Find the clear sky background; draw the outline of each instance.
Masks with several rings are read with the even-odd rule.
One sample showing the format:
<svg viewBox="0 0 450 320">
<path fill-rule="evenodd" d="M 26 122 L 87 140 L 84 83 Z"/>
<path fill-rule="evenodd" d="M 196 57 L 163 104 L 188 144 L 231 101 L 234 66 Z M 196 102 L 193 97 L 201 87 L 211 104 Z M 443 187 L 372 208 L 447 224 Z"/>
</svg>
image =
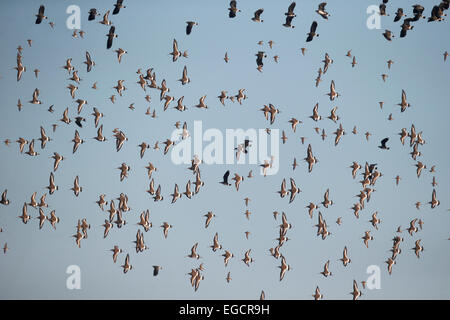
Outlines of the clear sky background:
<svg viewBox="0 0 450 320">
<path fill-rule="evenodd" d="M 450 49 L 448 21 L 428 23 L 424 19 L 416 23 L 405 39 L 399 39 L 400 24 L 392 22 L 397 7 L 403 7 L 410 17 L 415 1 L 403 0 L 388 4 L 389 17 L 381 17 L 381 30 L 368 30 L 366 9 L 373 1 L 329 1 L 327 8 L 331 15 L 328 22 L 315 13 L 319 1 L 298 1 L 292 30 L 282 26 L 290 1 L 237 1 L 240 11 L 234 19 L 227 18 L 229 1 L 124 1 L 127 7 L 111 18 L 118 34 L 110 50 L 105 49 L 108 27 L 87 20 L 89 8 L 97 8 L 102 15 L 113 8 L 113 1 L 27 1 L 0 2 L 0 86 L 2 94 L 0 139 L 38 138 L 41 125 L 52 139 L 42 151 L 36 139 L 37 158 L 19 153 L 18 144 L 0 145 L 0 191 L 8 189 L 9 206 L 0 206 L 0 246 L 7 242 L 10 249 L 6 255 L 0 254 L 0 297 L 4 299 L 257 299 L 263 289 L 268 299 L 310 299 L 317 285 L 326 299 L 351 299 L 352 280 L 365 281 L 369 264 L 381 267 L 381 290 L 364 290 L 362 299 L 450 299 L 449 222 L 450 158 L 447 125 L 450 115 L 448 91 L 450 61 L 444 63 L 443 53 Z M 177 121 L 186 121 L 191 128 L 195 119 L 203 121 L 203 129 L 276 128 L 286 131 L 288 142 L 280 147 L 280 169 L 277 175 L 244 179 L 239 191 L 218 183 L 226 169 L 246 176 L 250 169 L 257 173 L 258 165 L 204 165 L 200 167 L 205 186 L 190 200 L 184 197 L 173 204 L 169 201 L 175 182 L 183 189 L 188 179 L 196 179 L 185 165 L 175 165 L 160 151 L 149 149 L 141 160 L 138 146 L 143 140 L 151 144 L 169 138 Z M 53 209 L 61 220 L 54 231 L 48 223 L 39 231 L 36 209 L 28 208 L 33 218 L 26 226 L 17 217 L 33 192 L 44 194 L 53 165 L 53 151 L 66 157 L 54 177 L 60 189 L 47 199 L 46 215 Z M 361 188 L 360 176 L 353 181 L 349 167 L 353 161 L 376 163 L 383 176 L 377 181 L 372 198 L 356 220 L 351 209 Z M 164 79 L 176 99 L 182 96 L 189 109 L 182 113 L 172 109 L 163 112 L 158 91 L 148 88 L 145 94 L 137 83 L 136 69 L 154 68 L 158 84 Z M 104 240 L 102 223 L 109 216 L 94 203 L 100 194 L 106 194 L 108 202 L 122 192 L 128 194 L 131 211 L 123 215 L 128 224 L 119 230 L 115 226 Z M 83 129 L 59 121 L 66 106 L 72 119 L 76 116 L 76 104 L 65 87 L 70 83 L 68 72 L 61 68 L 70 57 L 82 80 L 75 97 L 89 101 L 81 113 L 87 120 Z M 418 180 L 408 146 L 402 146 L 397 133 L 413 124 L 427 142 L 419 148 L 423 155 L 419 159 L 429 167 L 436 165 L 436 173 L 424 171 Z M 279 261 L 269 255 L 268 249 L 275 246 L 280 220 L 274 221 L 272 211 L 284 211 L 293 226 L 281 251 L 293 269 L 279 282 Z M 401 252 L 390 276 L 385 263 L 398 225 L 406 229 L 413 218 L 423 219 L 425 228 L 412 236 L 404 232 Z M 320 209 L 332 233 L 325 241 L 316 236 L 317 211 L 311 221 L 305 207 L 310 202 L 320 203 L 327 188 L 335 205 Z M 136 255 L 134 243 L 140 213 L 149 208 L 153 228 L 144 237 L 150 249 Z M 66 28 L 66 8 L 73 3 L 81 7 L 81 29 L 86 32 L 84 39 L 71 37 L 73 31 Z M 159 170 L 153 174 L 156 184 L 161 184 L 164 201 L 155 203 L 145 191 L 149 182 L 145 167 L 151 161 Z M 294 178 L 302 191 L 291 204 L 277 194 L 283 178 Z M 325 118 L 335 105 L 347 133 L 336 148 L 333 134 L 338 125 Z M 81 269 L 81 290 L 66 289 L 66 267 L 77 264 Z M 234 95 L 244 87 L 249 98 L 241 105 L 228 101 L 224 108 L 216 98 L 223 89 Z M 76 232 L 77 220 L 85 217 L 92 226 L 80 250 L 71 236 Z M 95 105 L 106 116 L 101 119 L 108 142 L 96 142 L 92 109 Z M 236 255 L 225 269 L 221 253 L 209 249 L 216 231 L 222 246 Z M 205 268 L 199 290 L 195 293 L 186 274 L 203 261 Z M 317 89 L 313 83 L 326 52 L 335 60 Z M 271 127 L 259 109 L 270 102 L 282 111 Z M 16 82 L 16 54 L 18 45 L 23 46 L 23 62 L 27 69 L 20 82 Z M 189 56 L 173 63 L 169 55 L 174 37 Z M 112 129 L 121 128 L 129 138 L 119 153 L 115 150 Z M 309 142 L 319 162 L 309 174 L 303 161 Z M 437 192 L 441 205 L 432 211 L 427 202 L 431 200 L 433 174 L 438 181 Z M 263 74 L 256 70 L 255 53 L 261 49 L 267 53 Z M 71 142 L 76 128 L 85 142 L 73 156 Z M 120 183 L 118 168 L 123 161 L 132 167 L 129 178 Z M 313 20 L 317 21 L 319 37 L 306 44 L 306 35 Z M 403 88 L 412 106 L 402 113 L 397 105 Z M 333 79 L 340 95 L 333 103 L 325 96 Z M 49 20 L 35 26 L 35 15 L 42 3 Z M 77 174 L 84 190 L 77 199 L 70 189 Z M 83 63 L 86 49 L 97 64 L 89 74 Z M 418 238 L 426 249 L 418 260 L 411 249 Z M 324 119 L 317 124 L 309 118 L 316 102 Z M 183 87 L 178 80 L 185 64 L 192 82 Z M 126 253 L 130 253 L 133 269 L 125 275 L 121 272 Z M 185 257 L 196 242 L 202 259 L 196 261 Z M 264 7 L 263 24 L 250 21 L 256 9 Z M 128 90 L 120 98 L 113 88 L 121 78 Z M 345 268 L 339 260 L 346 245 L 352 262 Z M 34 88 L 39 88 L 42 105 L 29 104 Z M 124 250 L 114 265 L 110 249 L 116 244 Z M 368 221 L 375 210 L 382 222 L 376 231 Z M 250 248 L 255 262 L 248 268 L 241 260 Z M 209 110 L 192 108 L 205 93 Z M 165 220 L 174 226 L 165 240 L 160 226 Z M 375 238 L 366 249 L 361 238 L 368 229 Z M 185 35 L 185 24 L 190 19 L 198 22 L 190 36 Z M 217 215 L 206 230 L 203 216 L 210 210 Z M 319 273 L 328 259 L 333 276 L 325 278 Z M 292 116 L 303 121 L 294 134 L 288 121 Z M 381 35 L 385 28 L 393 31 L 397 37 L 390 43 Z M 119 65 L 114 50 L 120 47 L 128 51 Z M 313 130 L 317 125 L 329 134 L 324 142 Z M 387 136 L 391 150 L 380 150 L 377 146 Z M 353 69 L 346 53 L 350 48 L 358 63 Z M 438 1 L 423 3 L 427 17 Z M 148 106 L 158 112 L 156 120 L 144 114 Z M 152 265 L 164 266 L 157 278 L 152 276 Z M 244 198 L 249 197 L 250 220 L 246 220 Z M 293 172 L 291 165 L 295 156 L 301 165 Z M 19 97 L 24 105 L 20 113 L 16 106 Z M 418 200 L 424 203 L 419 211 L 413 206 Z M 113 93 L 118 97 L 114 105 L 108 99 Z M 227 65 L 223 60 L 226 50 L 231 60 Z M 373 133 L 368 143 L 364 136 L 366 131 Z M 391 59 L 395 62 L 388 71 L 386 61 Z M 41 71 L 37 80 L 33 73 L 35 67 Z M 153 100 L 149 103 L 143 98 L 148 92 Z M 398 174 L 402 179 L 396 187 L 394 177 Z M 383 72 L 390 75 L 385 83 L 381 78 Z M 307 47 L 306 56 L 301 56 L 301 47 Z M 233 281 L 224 281 L 229 270 Z M 51 132 L 53 123 L 59 123 L 55 133 Z M 337 217 L 342 217 L 343 225 L 335 224 Z M 304 146 L 299 140 L 302 136 L 308 137 Z M 55 113 L 46 112 L 53 103 Z M 358 135 L 350 132 L 356 124 Z M 31 49 L 25 40 L 34 40 Z M 278 65 L 271 57 L 279 55 Z M 252 232 L 246 241 L 244 231 Z M 273 39 L 273 50 L 266 44 Z M 98 81 L 98 90 L 90 89 Z M 385 101 L 382 111 L 378 101 Z M 127 109 L 134 102 L 136 110 Z M 394 120 L 386 120 L 391 112 Z"/>
</svg>

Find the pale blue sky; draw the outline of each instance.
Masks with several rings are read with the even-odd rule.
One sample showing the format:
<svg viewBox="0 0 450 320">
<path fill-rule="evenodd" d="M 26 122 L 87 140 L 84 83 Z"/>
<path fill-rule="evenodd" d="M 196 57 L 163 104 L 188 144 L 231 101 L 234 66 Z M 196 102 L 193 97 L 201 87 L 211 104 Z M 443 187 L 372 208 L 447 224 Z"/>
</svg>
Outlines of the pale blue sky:
<svg viewBox="0 0 450 320">
<path fill-rule="evenodd" d="M 36 139 L 37 158 L 19 153 L 16 142 L 9 147 L 0 144 L 0 192 L 7 188 L 10 206 L 0 206 L 0 246 L 7 242 L 11 250 L 0 256 L 0 298 L 125 299 L 256 299 L 263 289 L 268 299 L 311 299 L 317 284 L 326 299 L 349 299 L 353 280 L 367 280 L 366 267 L 381 266 L 381 290 L 363 290 L 363 299 L 450 299 L 449 212 L 450 156 L 446 130 L 449 117 L 448 89 L 450 61 L 444 63 L 442 54 L 450 48 L 448 22 L 430 23 L 419 21 L 403 40 L 399 38 L 400 24 L 391 22 L 398 6 L 411 16 L 413 1 L 401 0 L 387 6 L 390 16 L 381 18 L 382 30 L 368 30 L 366 9 L 373 1 L 329 1 L 327 8 L 331 15 L 327 22 L 314 12 L 319 1 L 297 2 L 294 30 L 282 27 L 289 1 L 237 1 L 241 12 L 233 19 L 228 19 L 228 1 L 124 1 L 127 7 L 111 18 L 119 35 L 110 50 L 106 50 L 107 27 L 87 20 L 88 9 L 96 7 L 101 14 L 113 8 L 113 1 L 43 1 L 1 2 L 0 7 L 0 85 L 3 93 L 0 139 L 38 138 L 41 124 L 53 140 L 42 151 Z M 188 179 L 195 180 L 186 165 L 176 166 L 161 151 L 148 150 L 142 160 L 137 145 L 144 141 L 152 144 L 170 137 L 176 121 L 186 121 L 191 128 L 195 120 L 203 120 L 203 129 L 276 128 L 287 131 L 288 142 L 280 147 L 278 175 L 246 179 L 237 192 L 218 183 L 226 169 L 244 175 L 259 167 L 246 165 L 201 165 L 205 187 L 190 200 L 184 197 L 171 205 L 169 199 L 176 182 L 183 190 Z M 28 208 L 33 218 L 26 226 L 17 218 L 25 201 L 37 190 L 39 198 L 45 191 L 54 160 L 48 158 L 56 151 L 66 157 L 54 177 L 60 189 L 47 199 L 46 215 L 53 209 L 61 219 L 55 232 L 48 223 L 39 231 L 36 210 Z M 432 211 L 426 203 L 431 200 L 433 174 L 425 170 L 418 180 L 408 146 L 402 146 L 397 135 L 403 127 L 410 129 L 412 123 L 426 140 L 420 159 L 429 167 L 436 164 L 437 194 L 442 204 Z M 371 199 L 357 220 L 350 210 L 362 185 L 351 178 L 351 161 L 377 163 L 383 175 L 378 181 Z M 175 98 L 183 96 L 188 109 L 184 114 L 172 109 L 163 113 L 158 90 L 147 89 L 153 100 L 147 104 L 135 70 L 153 67 L 159 84 L 163 77 Z M 109 199 L 117 198 L 121 192 L 127 193 L 132 211 L 123 214 L 128 224 L 118 231 L 115 226 L 104 240 L 102 226 L 107 215 L 94 203 L 102 192 Z M 58 121 L 67 106 L 72 120 L 77 111 L 66 87 L 71 81 L 62 67 L 69 56 L 82 79 L 76 96 L 88 101 L 81 114 L 88 120 L 82 129 Z M 293 269 L 279 282 L 279 261 L 268 255 L 268 249 L 275 246 L 280 222 L 273 219 L 272 211 L 284 211 L 293 227 L 288 233 L 289 241 L 280 249 Z M 405 229 L 414 217 L 424 220 L 424 229 L 412 237 L 406 233 L 391 277 L 385 263 L 398 225 Z M 317 211 L 311 221 L 305 207 L 310 201 L 320 203 L 327 188 L 335 205 L 320 209 L 332 233 L 325 241 L 316 236 Z M 335 105 L 347 134 L 335 148 L 333 133 L 339 125 L 327 119 L 316 123 L 308 118 L 318 101 L 320 114 L 326 117 Z M 134 243 L 139 214 L 148 208 L 154 227 L 144 235 L 148 250 L 136 255 Z M 82 12 L 81 27 L 86 37 L 74 39 L 65 25 L 67 5 L 78 4 Z M 155 203 L 145 192 L 149 182 L 145 168 L 150 160 L 159 169 L 154 174 L 156 184 L 161 184 L 165 201 Z M 282 179 L 293 177 L 302 191 L 292 204 L 277 195 Z M 102 144 L 92 139 L 96 134 L 91 114 L 93 105 L 106 115 L 101 119 L 108 142 Z M 216 97 L 222 89 L 234 94 L 244 87 L 249 98 L 241 105 L 228 101 L 224 108 Z M 92 226 L 80 250 L 72 237 L 77 220 L 85 217 Z M 131 255 L 132 270 L 124 276 L 121 269 L 125 254 L 114 264 L 109 250 L 116 244 Z M 66 290 L 67 266 L 78 265 L 81 269 L 81 290 Z M 203 261 L 206 269 L 199 290 L 194 293 L 186 273 Z M 225 269 L 221 253 L 209 249 L 216 231 L 222 246 L 236 255 Z M 334 61 L 317 89 L 313 83 L 326 51 Z M 271 127 L 259 109 L 270 102 L 282 111 Z M 16 82 L 16 47 L 23 46 L 23 62 L 27 69 L 20 82 Z M 129 138 L 120 152 L 116 152 L 111 130 L 121 128 Z M 303 161 L 309 142 L 319 161 L 310 175 Z M 169 55 L 174 37 L 189 56 L 173 63 Z M 40 4 L 44 4 L 50 21 L 56 22 L 53 30 L 45 20 L 40 26 L 33 23 Z M 109 100 L 119 79 L 124 79 L 127 89 L 114 105 Z M 255 53 L 262 49 L 268 54 L 262 74 L 256 70 Z M 120 183 L 118 166 L 124 161 L 133 168 L 128 179 Z M 85 142 L 73 156 L 71 140 L 76 128 Z M 319 37 L 306 44 L 306 35 L 313 20 L 317 21 Z M 403 88 L 412 107 L 401 113 L 397 105 Z M 326 95 L 333 79 L 341 96 L 331 103 Z M 86 49 L 97 64 L 88 74 L 83 63 Z M 340 262 L 343 247 L 347 245 L 352 263 L 344 268 Z M 426 249 L 418 260 L 411 249 L 418 238 Z M 78 174 L 83 191 L 77 199 L 70 188 Z M 185 257 L 196 242 L 202 259 L 195 261 Z M 192 82 L 183 87 L 178 81 L 185 64 Z M 39 88 L 42 105 L 29 105 L 34 88 Z M 159 227 L 164 220 L 174 225 L 166 240 Z M 211 210 L 217 215 L 208 229 L 204 229 L 204 215 Z M 255 261 L 249 268 L 241 260 L 250 247 Z M 376 231 L 368 221 L 375 210 L 382 222 Z M 388 43 L 381 34 L 386 27 L 395 33 L 397 39 Z M 319 273 L 328 259 L 333 276 L 326 279 Z M 262 24 L 250 20 L 257 8 L 264 8 Z M 368 229 L 375 238 L 366 249 L 361 238 Z M 208 111 L 192 108 L 205 93 Z M 190 36 L 185 35 L 185 24 L 190 19 L 198 22 Z M 383 137 L 389 137 L 390 151 L 381 151 L 377 146 Z M 294 134 L 288 121 L 292 116 L 303 121 Z M 114 50 L 120 47 L 128 51 L 119 65 Z M 250 197 L 251 221 L 246 220 L 244 198 Z M 329 135 L 323 142 L 313 129 L 317 125 Z M 358 62 L 354 69 L 346 54 L 351 48 Z M 157 110 L 157 120 L 144 115 L 148 106 Z M 158 277 L 151 276 L 154 264 L 164 266 Z M 301 165 L 293 172 L 291 165 L 295 156 Z M 22 112 L 16 111 L 18 97 L 24 105 Z M 385 63 L 390 58 L 395 61 L 390 71 Z M 394 178 L 397 174 L 403 178 L 396 188 Z M 227 285 L 225 278 L 229 270 L 233 280 Z M 424 203 L 420 211 L 413 206 L 416 201 Z M 226 50 L 231 60 L 227 65 L 223 60 Z M 343 220 L 342 227 L 334 224 L 339 215 Z M 369 143 L 364 138 L 366 130 L 372 133 Z M 41 71 L 37 80 L 32 71 L 37 67 Z M 390 75 L 385 84 L 381 79 L 381 73 Z M 308 48 L 305 57 L 300 54 L 300 47 Z M 51 131 L 52 123 L 58 123 L 56 134 Z M 349 133 L 356 124 L 359 135 Z M 276 42 L 271 50 L 267 44 L 270 39 Z M 300 136 L 308 137 L 304 146 L 300 142 Z M 272 56 L 279 55 L 279 64 L 274 63 Z M 431 10 L 431 4 L 426 3 L 426 16 Z M 52 103 L 55 113 L 45 111 Z M 90 89 L 97 80 L 99 90 Z M 31 49 L 25 40 L 34 39 Z M 126 108 L 134 101 L 136 110 Z M 252 232 L 248 241 L 243 232 Z M 378 101 L 386 102 L 381 111 Z M 392 112 L 394 121 L 386 120 Z"/>
</svg>

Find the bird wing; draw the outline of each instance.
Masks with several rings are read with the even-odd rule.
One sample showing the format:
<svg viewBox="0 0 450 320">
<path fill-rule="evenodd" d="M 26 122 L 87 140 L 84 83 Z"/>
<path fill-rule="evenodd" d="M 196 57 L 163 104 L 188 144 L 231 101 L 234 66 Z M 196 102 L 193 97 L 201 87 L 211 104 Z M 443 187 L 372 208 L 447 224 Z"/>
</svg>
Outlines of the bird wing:
<svg viewBox="0 0 450 320">
<path fill-rule="evenodd" d="M 275 117 L 276 113 L 275 112 L 271 112 L 271 119 L 270 120 L 271 124 L 273 124 L 275 120 Z M 273 108 L 272 110 L 274 110 Z"/>
<path fill-rule="evenodd" d="M 45 129 L 41 126 L 40 130 L 41 134 L 41 138 L 44 139 L 45 139 L 46 136 Z"/>
<path fill-rule="evenodd" d="M 223 178 L 224 182 L 228 182 L 228 178 L 230 174 L 230 173 L 229 169 L 224 175 Z"/>
<path fill-rule="evenodd" d="M 114 28 L 116 27 L 112 26 L 109 32 L 107 43 L 107 49 L 110 49 L 112 46 L 113 40 Z"/>
<path fill-rule="evenodd" d="M 312 148 L 310 144 L 308 145 L 307 154 L 308 157 L 313 157 Z"/>
<path fill-rule="evenodd" d="M 313 109 L 313 113 L 316 114 L 318 114 L 318 104 L 317 102 Z"/>
<path fill-rule="evenodd" d="M 400 33 L 400 37 L 402 38 L 406 36 L 407 34 L 407 29 L 403 28 L 402 29 Z"/>
<path fill-rule="evenodd" d="M 96 10 L 97 9 L 93 8 L 89 10 L 89 15 L 88 20 L 91 21 L 95 19 L 96 11 Z"/>
<path fill-rule="evenodd" d="M 315 32 L 317 28 L 317 24 L 318 25 L 316 21 L 313 21 L 312 26 L 311 24 L 310 31 L 311 33 L 315 33 Z"/>
<path fill-rule="evenodd" d="M 290 178 L 291 189 L 297 189 L 296 184 L 294 180 L 295 179 Z"/>
<path fill-rule="evenodd" d="M 285 273 L 287 269 L 281 268 L 280 275 L 280 281 L 283 280 Z"/>
<path fill-rule="evenodd" d="M 286 16 L 286 20 L 285 24 L 287 25 L 291 25 L 292 21 L 294 17 L 292 16 Z"/>
<path fill-rule="evenodd" d="M 86 58 L 88 62 L 92 62 L 91 56 L 90 55 L 88 51 L 86 51 Z"/>
<path fill-rule="evenodd" d="M 113 11 L 113 15 L 115 15 L 119 13 L 120 9 L 120 7 L 118 5 L 119 1 L 117 1 L 117 5 L 116 3 L 115 7 Z"/>
<path fill-rule="evenodd" d="M 327 201 L 328 201 L 329 195 L 329 189 L 327 189 L 324 195 L 324 200 Z"/>
<path fill-rule="evenodd" d="M 288 13 L 293 13 L 294 9 L 296 5 L 295 1 L 294 3 L 293 1 L 288 8 Z"/>
<path fill-rule="evenodd" d="M 191 33 L 193 25 L 192 24 L 188 22 L 186 28 L 186 34 L 189 35 Z"/>
<path fill-rule="evenodd" d="M 356 292 L 358 292 L 357 282 L 354 280 L 353 283 L 353 290 Z"/>
<path fill-rule="evenodd" d="M 284 191 L 286 190 L 286 181 L 284 178 L 281 185 L 281 190 Z"/>
<path fill-rule="evenodd" d="M 283 211 L 282 213 L 282 224 L 288 224 L 287 220 L 286 215 Z"/>
</svg>

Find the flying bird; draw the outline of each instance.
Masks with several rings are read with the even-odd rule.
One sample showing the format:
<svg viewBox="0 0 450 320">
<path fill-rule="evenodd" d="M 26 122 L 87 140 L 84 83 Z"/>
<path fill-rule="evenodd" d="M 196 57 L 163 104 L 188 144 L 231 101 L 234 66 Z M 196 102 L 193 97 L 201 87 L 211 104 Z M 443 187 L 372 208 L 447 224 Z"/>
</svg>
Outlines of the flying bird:
<svg viewBox="0 0 450 320">
<path fill-rule="evenodd" d="M 306 40 L 306 42 L 308 42 L 312 41 L 314 37 L 318 37 L 319 35 L 316 31 L 318 25 L 316 21 L 313 21 L 312 25 L 311 23 L 310 31 Z"/>
<path fill-rule="evenodd" d="M 382 144 L 379 146 L 377 146 L 381 149 L 389 150 L 390 148 L 391 147 L 387 147 L 386 144 L 388 142 L 389 138 L 386 138 L 382 139 L 380 143 Z"/>
<path fill-rule="evenodd" d="M 192 31 L 193 26 L 197 26 L 198 24 L 197 22 L 191 21 L 187 21 L 186 24 L 187 22 L 186 31 L 186 35 L 190 35 Z"/>
<path fill-rule="evenodd" d="M 115 15 L 119 13 L 121 8 L 125 8 L 127 7 L 123 5 L 123 0 L 117 0 L 116 4 L 114 4 L 114 8 L 115 7 L 113 11 L 113 15 Z"/>
<path fill-rule="evenodd" d="M 237 1 L 233 0 L 231 0 L 229 5 L 231 6 L 228 8 L 229 12 L 229 18 L 234 18 L 236 17 L 236 13 L 241 12 L 241 10 L 239 9 L 237 9 Z"/>
<path fill-rule="evenodd" d="M 326 10 L 325 8 L 327 4 L 326 2 L 323 2 L 318 5 L 318 9 L 316 11 L 320 16 L 326 20 L 328 20 L 328 18 L 330 15 Z"/>
<path fill-rule="evenodd" d="M 410 103 L 407 102 L 406 93 L 403 89 L 402 92 L 401 103 L 397 104 L 398 105 L 401 107 L 401 112 L 403 112 L 407 109 L 406 108 L 411 106 Z"/>
<path fill-rule="evenodd" d="M 250 19 L 255 22 L 262 22 L 265 21 L 261 19 L 261 16 L 264 10 L 264 9 L 261 8 L 254 12 L 254 17 Z"/>
<path fill-rule="evenodd" d="M 113 26 L 111 26 L 109 31 L 107 35 L 106 36 L 108 37 L 107 42 L 107 49 L 110 49 L 112 47 L 113 39 L 119 37 L 117 36 L 119 35 L 115 34 L 115 27 Z"/>
<path fill-rule="evenodd" d="M 44 20 L 42 19 L 47 19 L 48 17 L 44 15 L 45 7 L 44 5 L 41 5 L 39 8 L 38 14 L 35 16 L 37 17 L 35 23 L 35 24 L 39 24 Z"/>
<path fill-rule="evenodd" d="M 391 39 L 395 37 L 391 31 L 387 29 L 386 29 L 384 33 L 383 32 L 383 36 L 384 36 L 386 40 L 391 41 L 393 40 Z"/>
<path fill-rule="evenodd" d="M 222 184 L 229 186 L 230 186 L 232 185 L 228 182 L 229 174 L 230 176 L 230 172 L 231 171 L 227 170 L 223 177 L 223 181 L 219 182 Z"/>
<path fill-rule="evenodd" d="M 92 21 L 95 20 L 96 16 L 98 16 L 101 14 L 99 13 L 98 13 L 96 8 L 91 8 L 89 11 L 88 21 Z"/>
</svg>

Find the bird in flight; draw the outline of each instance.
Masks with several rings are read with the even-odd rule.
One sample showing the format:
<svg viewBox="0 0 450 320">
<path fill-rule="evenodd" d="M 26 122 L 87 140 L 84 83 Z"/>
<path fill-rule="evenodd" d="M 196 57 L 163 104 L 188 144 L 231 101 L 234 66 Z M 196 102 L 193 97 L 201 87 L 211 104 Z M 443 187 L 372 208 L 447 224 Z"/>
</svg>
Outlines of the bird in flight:
<svg viewBox="0 0 450 320">
<path fill-rule="evenodd" d="M 228 8 L 229 12 L 229 18 L 235 18 L 237 13 L 242 11 L 239 9 L 237 9 L 237 1 L 233 0 L 231 0 L 229 5 L 231 6 Z"/>
<path fill-rule="evenodd" d="M 119 13 L 121 8 L 125 8 L 127 7 L 123 5 L 123 0 L 117 0 L 116 4 L 114 4 L 114 8 L 115 7 L 113 11 L 113 15 L 115 15 Z"/>
<path fill-rule="evenodd" d="M 116 35 L 115 32 L 115 26 L 111 26 L 109 31 L 107 35 L 106 35 L 108 39 L 107 40 L 107 49 L 109 49 L 111 48 L 113 43 L 113 39 L 118 37 L 117 33 Z"/>
<path fill-rule="evenodd" d="M 306 42 L 310 42 L 315 38 L 313 37 L 318 37 L 319 35 L 316 31 L 318 25 L 316 21 L 312 21 L 314 22 L 311 25 L 310 30 L 307 37 Z"/>
<path fill-rule="evenodd" d="M 295 26 L 292 26 L 292 22 L 294 17 L 296 17 L 296 15 L 294 12 L 294 11 L 296 4 L 297 3 L 293 2 L 289 5 L 288 10 L 285 14 L 286 18 L 285 24 L 284 22 L 283 26 L 291 28 L 295 28 Z"/>
<path fill-rule="evenodd" d="M 326 8 L 325 8 L 327 4 L 326 2 L 323 2 L 318 5 L 318 9 L 316 11 L 320 16 L 326 20 L 328 20 L 328 18 L 330 15 L 326 10 Z"/>
<path fill-rule="evenodd" d="M 259 9 L 254 12 L 254 17 L 250 19 L 255 22 L 262 22 L 265 20 L 261 19 L 261 16 L 264 11 L 264 9 L 260 8 L 262 9 Z"/>
<path fill-rule="evenodd" d="M 377 146 L 381 149 L 388 150 L 391 148 L 387 146 L 386 145 L 387 141 L 388 143 L 389 138 L 386 138 L 382 139 L 380 143 L 382 144 L 379 146 Z"/>
<path fill-rule="evenodd" d="M 230 173 L 230 172 L 231 171 L 227 170 L 224 175 L 223 178 L 223 179 L 220 183 L 224 185 L 231 186 L 231 185 L 228 181 Z"/>
<path fill-rule="evenodd" d="M 48 17 L 44 15 L 45 10 L 45 6 L 43 5 L 42 4 L 39 8 L 38 14 L 35 16 L 37 17 L 35 23 L 36 24 L 40 24 L 44 19 L 48 19 Z"/>
<path fill-rule="evenodd" d="M 193 21 L 187 21 L 186 24 L 187 24 L 186 29 L 186 35 L 190 35 L 192 31 L 193 27 L 193 26 L 197 26 L 198 24 L 197 22 Z"/>
</svg>

